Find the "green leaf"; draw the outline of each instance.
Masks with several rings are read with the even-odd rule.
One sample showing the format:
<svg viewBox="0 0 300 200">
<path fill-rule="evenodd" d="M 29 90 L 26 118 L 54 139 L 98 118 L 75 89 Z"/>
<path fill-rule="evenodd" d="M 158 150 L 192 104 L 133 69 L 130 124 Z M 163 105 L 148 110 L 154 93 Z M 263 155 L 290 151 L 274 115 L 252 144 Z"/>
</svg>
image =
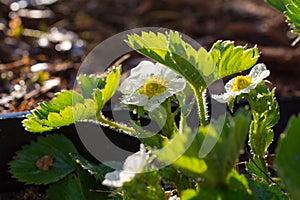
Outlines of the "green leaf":
<svg viewBox="0 0 300 200">
<path fill-rule="evenodd" d="M 140 53 L 159 62 L 172 69 L 178 73 L 182 76 L 190 83 L 193 88 L 202 88 L 206 85 L 203 79 L 203 72 L 196 68 L 199 67 L 194 65 L 199 57 L 210 59 L 206 50 L 202 48 L 199 53 L 189 44 L 185 42 L 181 39 L 181 35 L 177 32 L 171 31 L 165 34 L 149 32 L 150 33 L 142 32 L 141 36 L 136 34 L 128 36 L 127 44 L 134 49 Z M 206 66 L 208 69 L 204 72 L 210 71 L 209 69 L 214 67 L 213 64 L 215 63 L 211 63 L 212 66 Z"/>
<path fill-rule="evenodd" d="M 139 138 L 140 141 L 147 146 L 149 146 L 153 148 L 161 148 L 162 146 L 163 141 L 167 138 L 165 137 L 164 137 L 160 134 L 154 134 L 154 133 L 143 130 L 144 129 L 135 122 L 133 120 L 131 124 L 134 129 L 135 129 L 137 134 L 136 137 Z"/>
<path fill-rule="evenodd" d="M 56 183 L 51 185 L 50 187 L 46 192 L 47 196 L 49 200 L 59 200 L 57 199 L 64 200 L 83 200 L 85 199 L 80 187 L 80 183 L 77 176 L 74 175 L 76 174 L 71 174 L 62 180 Z"/>
<path fill-rule="evenodd" d="M 265 83 L 261 83 L 253 90 L 252 90 L 247 98 L 250 104 L 252 111 L 253 116 L 253 120 L 250 126 L 249 137 L 249 143 L 254 154 L 255 154 L 263 158 L 267 149 L 273 140 L 273 136 L 274 134 L 272 128 L 278 121 L 280 116 L 280 112 L 278 104 L 275 97 L 275 90 L 270 91 L 268 87 Z"/>
<path fill-rule="evenodd" d="M 167 142 L 165 142 L 164 147 L 158 151 L 155 152 L 156 155 L 161 162 L 169 164 L 170 163 L 175 166 L 189 171 L 197 174 L 201 174 L 205 172 L 207 170 L 207 166 L 204 160 L 203 159 L 199 159 L 198 154 L 200 145 L 197 138 L 197 134 L 185 131 L 183 134 L 177 134 L 171 141 Z"/>
<path fill-rule="evenodd" d="M 75 173 L 71 174 L 67 177 L 62 180 L 51 185 L 47 192 L 49 199 L 59 199 L 66 200 L 70 199 L 91 200 L 97 200 L 108 199 L 107 192 L 103 192 L 107 190 L 107 188 L 102 186 L 101 182 L 104 176 L 103 172 L 100 167 L 93 165 L 86 160 L 78 154 L 70 153 L 71 158 L 81 166 L 77 166 L 76 175 Z"/>
<path fill-rule="evenodd" d="M 267 4 L 268 3 L 276 9 L 283 13 L 287 19 L 287 21 L 290 27 L 295 34 L 300 34 L 300 11 L 299 13 L 300 7 L 300 1 L 298 0 L 266 0 Z"/>
<path fill-rule="evenodd" d="M 259 56 L 259 53 L 256 47 L 247 50 L 246 47 L 236 46 L 235 48 L 233 42 L 227 41 L 223 42 L 219 41 L 215 43 L 209 53 L 202 47 L 197 50 L 195 49 L 189 44 L 184 41 L 179 33 L 175 31 L 170 31 L 165 34 L 149 32 L 150 33 L 142 32 L 141 36 L 136 34 L 128 36 L 127 44 L 138 52 L 163 64 L 177 72 L 187 80 L 193 88 L 199 90 L 203 89 L 208 85 L 217 80 L 224 77 L 250 68 L 255 64 Z"/>
<path fill-rule="evenodd" d="M 249 185 L 252 191 L 254 197 L 259 200 L 266 200 L 264 199 L 273 200 L 287 200 L 289 199 L 287 195 L 284 194 L 279 186 L 273 184 L 269 185 L 268 183 L 264 181 L 254 180 L 250 179 L 249 181 Z"/>
<path fill-rule="evenodd" d="M 52 130 L 57 129 L 63 126 L 67 126 L 72 124 L 81 119 L 96 119 L 95 106 L 95 105 L 94 101 L 90 99 L 85 99 L 82 104 L 78 102 L 71 106 L 67 106 L 63 108 L 58 112 L 49 112 L 46 107 L 40 110 L 42 110 L 48 112 L 47 114 L 47 118 L 39 118 L 35 116 L 38 116 L 33 114 L 29 114 L 25 117 L 28 118 L 22 121 L 23 125 L 27 131 L 35 133 L 39 133 Z M 39 108 L 35 109 L 38 110 Z"/>
<path fill-rule="evenodd" d="M 100 113 L 104 106 L 111 97 L 113 96 L 117 89 L 119 85 L 119 82 L 121 74 L 121 67 L 117 67 L 108 73 L 108 74 L 105 80 L 105 84 L 104 88 L 101 89 L 97 88 L 94 90 L 94 94 L 93 97 L 96 104 L 96 109 L 97 117 L 99 113 Z"/>
<path fill-rule="evenodd" d="M 37 142 L 33 142 L 29 145 L 24 146 L 18 153 L 17 151 L 16 159 L 10 162 L 10 171 L 13 175 L 13 177 L 17 178 L 19 181 L 24 182 L 31 184 L 47 184 L 55 182 L 63 178 L 70 173 L 75 170 L 76 166 L 68 155 L 68 153 L 77 153 L 76 149 L 70 140 L 63 136 L 55 135 L 49 135 L 46 137 L 39 137 Z M 53 156 L 53 165 L 50 165 L 48 170 L 43 170 L 37 167 L 36 162 L 38 161 L 42 162 L 41 158 L 45 156 Z"/>
<path fill-rule="evenodd" d="M 209 52 L 209 54 L 213 59 L 216 66 L 216 69 L 212 75 L 208 78 L 207 83 L 211 83 L 219 79 L 251 68 L 257 61 L 259 57 L 259 52 L 257 48 L 258 47 L 254 47 L 249 49 L 245 46 L 235 46 L 233 41 L 217 41 L 212 47 Z"/>
<path fill-rule="evenodd" d="M 279 145 L 277 151 L 277 156 L 275 161 L 275 165 L 279 176 L 286 189 L 290 192 L 293 199 L 300 199 L 300 176 L 299 172 L 300 166 L 300 150 L 299 145 L 300 139 L 299 135 L 300 125 L 300 117 L 292 117 L 289 121 L 287 128 L 284 132 L 284 137 L 280 138 Z"/>
<path fill-rule="evenodd" d="M 93 175 L 96 180 L 103 181 L 104 179 L 105 174 L 114 170 L 112 169 L 107 166 L 103 164 L 97 165 L 92 164 L 87 160 L 81 156 L 77 154 L 70 154 L 71 158 L 78 164 L 80 165 L 82 169 L 86 170 L 92 175 Z"/>
<path fill-rule="evenodd" d="M 78 93 L 74 91 L 63 91 L 61 92 L 56 94 L 55 98 L 52 99 L 50 103 L 46 102 L 43 102 L 37 107 L 33 110 L 31 111 L 33 116 L 38 119 L 47 119 L 48 115 L 50 112 L 54 112 L 58 113 L 63 109 L 68 106 L 71 106 L 79 102 L 79 103 L 83 103 L 84 101 L 83 97 Z"/>
<path fill-rule="evenodd" d="M 46 102 L 41 103 L 38 107 L 31 111 L 33 113 L 26 116 L 27 119 L 23 120 L 23 125 L 27 131 L 35 133 L 39 133 L 53 130 L 59 128 L 63 126 L 67 126 L 74 123 L 79 120 L 88 119 L 95 120 L 97 115 L 101 112 L 101 110 L 106 102 L 111 98 L 117 89 L 119 82 L 121 71 L 121 67 L 118 67 L 107 73 L 107 76 L 100 80 L 98 77 L 81 75 L 78 79 L 79 79 L 83 94 L 87 99 L 86 99 L 78 93 L 74 91 L 64 91 L 60 93 L 56 94 L 56 96 L 50 103 Z M 94 100 L 90 99 L 91 95 L 94 97 Z M 92 90 L 94 90 L 94 94 L 91 94 Z M 92 89 L 93 85 L 97 88 Z M 87 86 L 86 90 L 83 89 Z M 105 80 L 105 86 L 103 85 Z"/>
<path fill-rule="evenodd" d="M 87 171 L 83 169 L 79 168 L 77 168 L 77 176 L 80 183 L 80 185 L 81 193 L 82 193 L 84 197 L 83 199 L 86 200 L 99 200 L 108 199 L 107 187 L 104 187 L 101 182 L 103 182 L 97 180 Z"/>
<path fill-rule="evenodd" d="M 295 34 L 300 34 L 300 1 L 298 0 L 291 0 L 289 4 L 286 5 L 287 9 L 285 13 L 285 15 L 287 19 L 289 25 L 292 30 Z"/>
<path fill-rule="evenodd" d="M 125 182 L 122 188 L 124 192 L 125 199 L 130 199 L 138 200 L 142 199 L 151 200 L 161 200 L 165 199 L 165 194 L 161 186 L 160 181 L 160 176 L 158 172 L 154 170 L 150 172 L 137 174 L 135 176 L 130 182 Z"/>
<path fill-rule="evenodd" d="M 101 89 L 104 87 L 105 83 L 105 78 L 93 74 L 89 75 L 82 74 L 77 77 L 77 80 L 80 87 L 81 91 L 82 94 L 85 99 L 88 98 L 92 99 L 93 97 L 93 95 L 94 89 L 98 88 Z"/>
<path fill-rule="evenodd" d="M 195 188 L 194 180 L 186 176 L 181 171 L 176 168 L 175 168 L 172 166 L 168 166 L 160 169 L 159 172 L 162 178 L 162 179 L 165 183 L 175 185 L 178 193 L 181 194 L 182 191 L 191 188 Z"/>
<path fill-rule="evenodd" d="M 286 10 L 286 5 L 291 1 L 289 0 L 264 0 L 273 7 L 281 12 L 287 11 Z"/>
<path fill-rule="evenodd" d="M 183 200 L 196 200 L 200 199 L 211 200 L 218 200 L 239 199 L 254 200 L 254 199 L 250 193 L 248 184 L 247 180 L 243 175 L 239 175 L 236 171 L 232 170 L 230 174 L 230 178 L 227 184 L 222 186 L 223 187 L 218 187 L 200 186 L 197 191 L 195 190 L 191 190 L 191 189 L 183 191 L 181 198 Z"/>
<path fill-rule="evenodd" d="M 197 134 L 185 131 L 183 134 L 178 134 L 169 142 L 165 144 L 163 149 L 155 153 L 161 162 L 170 163 L 176 167 L 179 167 L 188 176 L 192 177 L 199 176 L 205 179 L 205 182 L 210 185 L 215 185 L 225 183 L 228 177 L 228 175 L 237 159 L 244 144 L 248 131 L 248 125 L 250 121 L 249 113 L 241 109 L 234 117 L 227 115 L 224 123 L 221 119 L 214 124 L 219 126 L 225 124 L 225 125 L 220 136 L 216 131 L 217 129 L 211 124 L 206 127 L 200 127 L 200 128 Z M 199 158 L 199 153 L 205 137 L 211 141 L 217 141 L 211 152 L 203 158 Z"/>
<path fill-rule="evenodd" d="M 209 169 L 203 174 L 204 177 L 210 185 L 214 185 L 222 183 L 225 183 L 231 170 L 235 163 L 238 159 L 241 150 L 245 143 L 248 132 L 248 129 L 250 121 L 250 116 L 248 111 L 241 109 L 235 113 L 234 117 L 232 117 L 227 114 L 222 132 L 219 138 L 213 138 L 218 140 L 218 141 L 212 150 L 204 159 Z M 214 135 L 209 132 L 202 132 L 202 138 L 207 137 L 215 137 L 219 135 Z M 209 134 L 209 136 L 206 135 Z"/>
<path fill-rule="evenodd" d="M 256 156 L 254 156 L 246 165 L 246 170 L 252 175 L 253 179 L 258 180 L 264 180 L 268 182 L 269 181 L 268 177 L 262 172 L 267 172 L 264 160 Z"/>
</svg>

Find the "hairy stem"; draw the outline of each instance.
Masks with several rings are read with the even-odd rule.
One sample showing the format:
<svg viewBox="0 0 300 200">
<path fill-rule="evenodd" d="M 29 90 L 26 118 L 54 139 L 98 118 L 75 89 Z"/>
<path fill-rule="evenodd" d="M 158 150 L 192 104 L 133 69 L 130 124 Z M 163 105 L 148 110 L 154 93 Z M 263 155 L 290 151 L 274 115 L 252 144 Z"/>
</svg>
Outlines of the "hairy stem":
<svg viewBox="0 0 300 200">
<path fill-rule="evenodd" d="M 98 113 L 100 114 L 97 114 L 97 120 L 102 123 L 109 126 L 111 128 L 116 129 L 129 134 L 132 135 L 136 135 L 136 133 L 135 129 L 132 128 L 122 124 L 118 123 L 114 121 L 112 121 L 103 116 L 102 113 Z"/>
<path fill-rule="evenodd" d="M 207 122 L 206 124 L 206 115 L 207 115 L 205 107 L 206 105 L 204 103 L 203 93 L 203 89 L 197 90 L 198 89 L 194 89 L 196 95 L 198 107 L 199 114 L 200 120 L 200 126 L 206 126 Z"/>
</svg>

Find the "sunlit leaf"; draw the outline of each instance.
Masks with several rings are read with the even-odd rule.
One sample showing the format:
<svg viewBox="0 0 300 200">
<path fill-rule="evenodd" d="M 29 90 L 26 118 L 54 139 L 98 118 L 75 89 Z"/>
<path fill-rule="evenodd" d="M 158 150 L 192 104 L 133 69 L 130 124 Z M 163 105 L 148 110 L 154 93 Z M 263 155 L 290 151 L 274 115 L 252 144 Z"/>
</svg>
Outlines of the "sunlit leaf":
<svg viewBox="0 0 300 200">
<path fill-rule="evenodd" d="M 300 11 L 299 13 L 300 7 L 300 1 L 298 0 L 264 0 L 276 9 L 283 13 L 287 19 L 287 21 L 290 27 L 295 34 L 300 34 Z"/>
<path fill-rule="evenodd" d="M 194 89 L 196 88 L 200 90 L 215 81 L 226 76 L 248 69 L 255 64 L 259 56 L 257 48 L 246 49 L 246 47 L 234 46 L 233 42 L 227 41 L 222 42 L 220 41 L 216 42 L 209 53 L 203 48 L 201 46 L 198 50 L 194 49 L 191 45 L 184 41 L 179 33 L 175 31 L 170 31 L 165 34 L 149 32 L 150 33 L 142 32 L 141 36 L 136 34 L 128 36 L 127 44 L 138 52 L 163 64 L 172 69 L 184 77 L 191 85 Z"/>
<path fill-rule="evenodd" d="M 247 49 L 247 46 L 235 46 L 233 41 L 217 41 L 212 47 L 209 52 L 209 54 L 213 59 L 216 66 L 216 69 L 212 75 L 208 78 L 207 82 L 212 83 L 218 79 L 246 70 L 252 67 L 257 61 L 259 57 L 259 50 L 255 47 Z"/>
<path fill-rule="evenodd" d="M 299 34 L 300 34 L 300 1 L 298 0 L 291 0 L 289 4 L 286 5 L 287 9 L 285 13 L 284 13 L 286 17 L 290 27 L 294 33 Z"/>
<path fill-rule="evenodd" d="M 292 0 L 264 0 L 276 9 L 280 11 L 281 12 L 287 11 L 286 10 L 286 5 Z"/>
<path fill-rule="evenodd" d="M 70 153 L 77 153 L 75 148 L 71 141 L 69 141 L 66 137 L 62 136 L 54 135 L 49 135 L 46 137 L 40 137 L 37 142 L 33 142 L 29 145 L 24 146 L 16 155 L 14 160 L 10 162 L 10 171 L 13 175 L 16 178 L 20 181 L 25 182 L 31 184 L 47 184 L 55 182 L 63 178 L 70 173 L 76 169 L 76 166 L 72 160 L 68 155 Z M 41 164 L 46 164 L 40 159 L 45 156 L 49 156 L 53 157 L 53 164 L 49 165 L 49 170 L 43 170 L 38 167 L 38 162 L 41 162 Z"/>
<path fill-rule="evenodd" d="M 37 115 L 29 114 L 25 117 L 28 118 L 22 121 L 23 125 L 27 131 L 35 133 L 39 133 L 52 130 L 57 129 L 63 126 L 67 126 L 72 124 L 81 119 L 96 119 L 95 106 L 95 105 L 94 101 L 90 99 L 86 99 L 83 103 L 76 103 L 75 105 L 71 106 L 67 106 L 62 109 L 58 112 L 48 112 L 47 108 L 47 107 L 43 108 L 42 110 L 49 113 L 47 114 L 47 118 L 38 118 L 34 116 L 38 116 Z"/>
<path fill-rule="evenodd" d="M 82 74 L 77 77 L 77 80 L 81 90 L 81 92 L 84 98 L 88 98 L 92 99 L 93 97 L 94 88 L 95 89 L 97 88 L 101 89 L 104 87 L 105 83 L 105 78 L 95 75 L 88 75 Z"/>
<path fill-rule="evenodd" d="M 99 113 L 110 98 L 113 96 L 117 89 L 119 85 L 119 82 L 121 74 L 121 67 L 117 67 L 108 73 L 108 74 L 105 80 L 105 85 L 102 89 L 96 88 L 94 91 L 93 97 L 95 101 L 96 105 L 96 112 Z"/>
</svg>

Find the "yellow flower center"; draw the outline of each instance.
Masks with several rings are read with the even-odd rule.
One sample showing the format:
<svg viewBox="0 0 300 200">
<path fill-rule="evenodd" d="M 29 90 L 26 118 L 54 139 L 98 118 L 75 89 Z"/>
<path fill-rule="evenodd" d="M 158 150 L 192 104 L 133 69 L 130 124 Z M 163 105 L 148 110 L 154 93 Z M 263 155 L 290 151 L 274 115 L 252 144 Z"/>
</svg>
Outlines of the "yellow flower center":
<svg viewBox="0 0 300 200">
<path fill-rule="evenodd" d="M 231 90 L 235 92 L 236 91 L 238 91 L 248 87 L 252 82 L 252 77 L 251 77 L 247 75 L 245 76 L 237 76 L 232 86 L 231 85 Z"/>
<path fill-rule="evenodd" d="M 141 94 L 143 94 L 151 98 L 154 96 L 158 96 L 163 93 L 167 90 L 167 87 L 165 86 L 166 82 L 166 80 L 164 80 L 160 77 L 151 77 L 150 79 L 146 80 L 145 84 L 144 84 L 138 92 Z"/>
</svg>

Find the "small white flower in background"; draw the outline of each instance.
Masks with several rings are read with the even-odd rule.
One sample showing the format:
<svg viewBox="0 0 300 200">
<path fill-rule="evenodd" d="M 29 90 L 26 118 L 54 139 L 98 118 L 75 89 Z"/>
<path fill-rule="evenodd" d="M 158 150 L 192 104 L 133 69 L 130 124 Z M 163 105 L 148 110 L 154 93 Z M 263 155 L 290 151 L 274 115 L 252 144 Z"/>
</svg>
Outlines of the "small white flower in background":
<svg viewBox="0 0 300 200">
<path fill-rule="evenodd" d="M 159 63 L 153 63 L 149 61 L 141 61 L 139 65 L 131 70 L 131 74 L 128 78 L 124 80 L 119 89 L 124 95 L 122 101 L 125 105 L 126 104 L 141 106 L 145 106 L 145 110 L 151 111 L 158 107 L 162 103 L 169 97 L 178 92 L 183 90 L 186 85 L 186 81 L 182 78 L 178 77 L 178 74 L 173 71 L 165 66 Z"/>
<path fill-rule="evenodd" d="M 114 187 L 122 187 L 124 183 L 129 181 L 133 179 L 136 173 L 141 173 L 146 165 L 149 158 L 149 154 L 147 153 L 145 148 L 143 144 L 141 144 L 140 149 L 141 150 L 128 157 L 127 158 L 124 163 L 123 168 L 122 170 L 116 170 L 112 172 L 110 172 L 105 175 L 105 180 L 101 183 L 104 185 Z"/>
<path fill-rule="evenodd" d="M 232 79 L 228 82 L 226 83 L 225 88 L 225 93 L 218 95 L 212 95 L 212 98 L 221 103 L 227 103 L 230 99 L 243 93 L 248 93 L 267 77 L 270 75 L 270 71 L 268 70 L 264 64 L 260 63 L 260 64 L 255 65 L 250 72 L 249 75 L 243 76 L 238 76 Z"/>
<path fill-rule="evenodd" d="M 180 200 L 180 197 L 177 197 L 177 195 L 176 195 L 169 197 L 169 199 L 167 200 Z"/>
</svg>

